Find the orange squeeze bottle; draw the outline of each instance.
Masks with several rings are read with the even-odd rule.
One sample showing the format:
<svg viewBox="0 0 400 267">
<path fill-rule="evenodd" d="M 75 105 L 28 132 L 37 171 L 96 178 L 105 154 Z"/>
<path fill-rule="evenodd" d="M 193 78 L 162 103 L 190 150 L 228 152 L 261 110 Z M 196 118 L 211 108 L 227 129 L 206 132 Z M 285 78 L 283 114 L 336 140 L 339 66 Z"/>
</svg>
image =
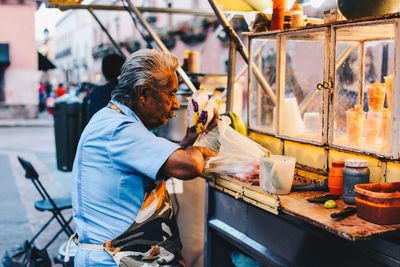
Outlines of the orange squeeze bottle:
<svg viewBox="0 0 400 267">
<path fill-rule="evenodd" d="M 284 28 L 284 16 L 285 4 L 285 0 L 273 0 L 273 11 L 271 23 L 271 30 L 283 30 Z"/>
</svg>

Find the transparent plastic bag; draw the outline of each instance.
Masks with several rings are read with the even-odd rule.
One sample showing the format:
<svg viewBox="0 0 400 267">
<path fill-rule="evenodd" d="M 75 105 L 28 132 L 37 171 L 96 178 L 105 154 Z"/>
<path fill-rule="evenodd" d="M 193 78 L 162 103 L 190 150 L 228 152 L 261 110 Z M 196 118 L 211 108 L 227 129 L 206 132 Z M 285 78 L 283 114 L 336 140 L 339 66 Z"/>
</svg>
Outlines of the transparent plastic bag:
<svg viewBox="0 0 400 267">
<path fill-rule="evenodd" d="M 213 129 L 209 134 L 200 136 L 195 145 L 208 147 L 210 149 L 219 153 L 216 157 L 209 158 L 206 163 L 204 172 L 210 174 L 221 174 L 230 176 L 240 181 L 253 185 L 259 185 L 259 163 L 260 157 L 267 154 L 270 151 L 248 138 L 244 136 L 229 126 L 230 122 L 229 117 L 223 116 L 218 123 L 218 126 Z"/>
</svg>

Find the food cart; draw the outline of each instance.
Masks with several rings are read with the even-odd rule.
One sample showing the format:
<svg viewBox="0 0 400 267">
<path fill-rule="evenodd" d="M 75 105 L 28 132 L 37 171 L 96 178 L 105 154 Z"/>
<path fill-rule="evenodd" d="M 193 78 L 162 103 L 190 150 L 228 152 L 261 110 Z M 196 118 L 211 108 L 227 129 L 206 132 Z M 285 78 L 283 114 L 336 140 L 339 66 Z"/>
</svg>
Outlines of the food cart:
<svg viewBox="0 0 400 267">
<path fill-rule="evenodd" d="M 355 158 L 367 159 L 371 175 L 371 182 L 400 182 L 400 168 L 399 139 L 400 94 L 398 89 L 400 82 L 399 64 L 400 60 L 400 14 L 310 26 L 282 31 L 249 34 L 249 54 L 214 1 L 208 0 L 224 29 L 231 38 L 230 45 L 227 99 L 227 110 L 231 109 L 234 98 L 232 88 L 235 78 L 235 58 L 237 50 L 248 64 L 248 119 L 249 137 L 269 149 L 273 154 L 291 156 L 297 159 L 295 174 L 296 179 L 318 182 L 326 178 L 333 161 Z M 359 218 L 355 214 L 341 220 L 334 220 L 329 215 L 334 211 L 325 209 L 319 204 L 309 203 L 306 199 L 326 193 L 318 191 L 293 192 L 287 195 L 276 195 L 225 176 L 212 176 L 206 184 L 205 207 L 204 266 L 231 266 L 230 253 L 237 250 L 267 266 L 400 266 L 400 225 L 378 225 Z M 354 105 L 359 105 L 358 112 L 364 112 L 365 100 L 369 86 L 365 79 L 368 50 L 381 68 L 377 78 L 378 82 L 384 83 L 383 77 L 392 77 L 393 88 L 385 106 L 385 111 L 380 119 L 370 121 L 370 132 L 366 136 L 348 129 L 350 124 L 359 123 L 346 117 L 356 111 Z M 351 94 L 356 96 L 349 108 L 343 108 L 345 99 L 342 93 L 350 90 L 342 86 L 338 71 L 351 54 L 358 54 L 355 65 L 359 75 L 352 85 Z M 275 68 L 274 79 L 266 79 L 265 74 L 270 67 Z M 130 3 L 128 8 L 140 18 L 140 12 Z M 376 95 L 375 99 L 369 99 L 369 104 L 381 101 L 382 96 Z M 338 211 L 346 206 L 342 200 L 338 200 Z M 302 55 L 302 65 L 294 64 Z M 299 81 L 293 82 L 294 77 L 302 77 Z M 378 134 L 376 128 L 382 129 Z M 163 45 L 157 42 L 163 50 Z"/>
<path fill-rule="evenodd" d="M 395 91 L 399 83 L 399 14 L 391 14 L 383 17 L 344 21 L 280 31 L 249 34 L 249 65 L 248 122 L 250 138 L 262 144 L 274 154 L 290 156 L 297 158 L 295 176 L 297 180 L 311 179 L 317 182 L 326 179 L 332 162 L 352 158 L 366 159 L 371 172 L 370 183 L 399 182 L 399 126 L 397 117 L 399 113 L 399 93 Z M 221 266 L 230 262 L 229 255 L 234 250 L 239 250 L 264 265 L 270 266 L 398 266 L 400 262 L 400 244 L 399 225 L 380 225 L 361 219 L 355 214 L 341 220 L 331 219 L 330 214 L 335 211 L 326 209 L 320 204 L 310 203 L 305 199 L 326 194 L 317 191 L 292 192 L 287 195 L 274 195 L 227 177 L 216 177 L 207 185 L 206 224 L 207 228 L 205 266 Z M 358 71 L 353 92 L 355 97 L 347 108 L 343 86 L 340 82 L 340 68 L 352 53 L 358 55 L 354 69 Z M 369 105 L 368 112 L 375 111 L 377 101 L 382 103 L 379 112 L 385 111 L 387 122 L 382 118 L 371 125 L 363 124 L 363 134 L 348 130 L 356 121 L 347 118 L 355 112 L 353 105 L 360 105 L 362 112 Z M 370 92 L 369 103 L 365 101 L 368 90 L 373 91 L 376 82 L 384 83 L 393 77 L 393 89 L 390 93 L 384 109 L 382 97 L 378 101 L 376 94 Z M 253 69 L 255 65 L 262 73 L 272 73 L 273 77 L 265 80 L 277 82 L 267 85 L 272 89 L 272 93 L 263 89 Z M 381 67 L 374 83 L 365 79 L 367 63 Z M 341 210 L 346 206 L 341 199 L 336 210 Z M 368 62 L 366 56 L 374 56 L 374 62 Z M 271 72 L 271 66 L 277 70 Z"/>
</svg>

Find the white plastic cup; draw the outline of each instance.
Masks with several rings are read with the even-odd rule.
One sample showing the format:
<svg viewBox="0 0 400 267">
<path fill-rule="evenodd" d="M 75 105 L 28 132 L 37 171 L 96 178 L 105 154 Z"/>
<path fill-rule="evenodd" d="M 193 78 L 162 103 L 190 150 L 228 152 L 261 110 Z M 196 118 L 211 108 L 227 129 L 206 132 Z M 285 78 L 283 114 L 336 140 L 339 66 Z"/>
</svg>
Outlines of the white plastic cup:
<svg viewBox="0 0 400 267">
<path fill-rule="evenodd" d="M 320 135 L 322 134 L 322 125 L 321 116 L 319 112 L 308 112 L 304 113 L 304 122 L 305 134 L 313 136 Z"/>
<path fill-rule="evenodd" d="M 299 107 L 297 101 L 295 97 L 289 97 L 284 99 L 284 106 L 283 113 L 284 117 L 283 124 L 283 134 L 290 136 L 298 136 L 303 134 L 304 132 L 304 123 L 301 117 Z"/>
<path fill-rule="evenodd" d="M 290 193 L 294 177 L 294 174 L 296 159 L 292 157 L 276 155 L 272 155 L 269 157 L 260 157 L 260 187 L 264 190 L 271 193 L 278 194 L 286 194 Z"/>
</svg>

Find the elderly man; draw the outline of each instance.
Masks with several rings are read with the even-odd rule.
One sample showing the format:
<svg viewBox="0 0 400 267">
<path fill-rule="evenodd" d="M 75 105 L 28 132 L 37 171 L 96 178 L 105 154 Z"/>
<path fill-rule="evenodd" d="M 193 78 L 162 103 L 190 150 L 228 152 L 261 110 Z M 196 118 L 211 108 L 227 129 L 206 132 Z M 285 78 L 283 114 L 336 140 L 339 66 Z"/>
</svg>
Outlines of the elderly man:
<svg viewBox="0 0 400 267">
<path fill-rule="evenodd" d="M 180 105 L 176 96 L 178 81 L 175 72 L 179 63 L 175 56 L 155 50 L 139 50 L 130 56 L 123 66 L 117 85 L 112 93 L 112 99 L 108 105 L 95 114 L 83 132 L 78 146 L 73 169 L 73 188 L 72 193 L 74 216 L 74 221 L 77 227 L 77 237 L 79 248 L 75 257 L 75 266 L 156 266 L 161 265 L 184 266 L 180 253 L 181 243 L 169 196 L 165 186 L 165 180 L 172 176 L 184 180 L 195 178 L 201 174 L 207 157 L 215 156 L 215 153 L 203 147 L 192 146 L 196 136 L 190 130 L 179 146 L 148 131 L 168 122 Z"/>
</svg>

